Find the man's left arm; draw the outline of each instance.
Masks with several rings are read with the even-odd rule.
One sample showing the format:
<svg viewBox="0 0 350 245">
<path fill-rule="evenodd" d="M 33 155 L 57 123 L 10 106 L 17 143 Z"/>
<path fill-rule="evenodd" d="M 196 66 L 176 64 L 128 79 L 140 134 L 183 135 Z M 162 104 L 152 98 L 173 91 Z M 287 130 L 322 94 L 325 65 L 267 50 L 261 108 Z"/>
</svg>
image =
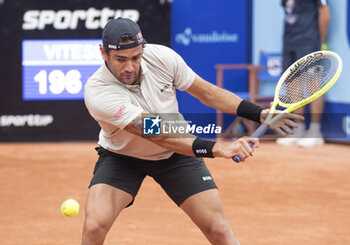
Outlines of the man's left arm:
<svg viewBox="0 0 350 245">
<path fill-rule="evenodd" d="M 215 109 L 225 113 L 233 114 L 237 114 L 252 120 L 252 113 L 255 109 L 252 103 L 248 103 L 235 94 L 231 92 L 219 87 L 212 84 L 206 81 L 197 75 L 196 75 L 194 81 L 190 87 L 185 91 L 193 96 L 198 99 L 204 104 Z M 288 134 L 293 134 L 292 128 L 298 127 L 296 123 L 292 120 L 305 120 L 302 116 L 296 114 L 287 114 L 277 122 L 269 127 L 276 131 L 279 135 L 285 136 Z M 263 123 L 266 118 L 268 114 L 270 109 L 269 108 L 261 110 L 261 114 L 257 116 L 255 121 Z M 280 111 L 276 111 L 276 113 L 280 113 Z M 247 117 L 243 115 L 249 115 Z M 239 111 L 241 113 L 236 113 Z"/>
<path fill-rule="evenodd" d="M 237 114 L 237 109 L 242 100 L 240 97 L 224 89 L 214 85 L 206 81 L 197 75 L 196 75 L 194 81 L 190 87 L 185 91 L 193 96 L 198 99 L 204 104 L 212 108 L 214 108 L 222 112 L 232 114 Z"/>
</svg>

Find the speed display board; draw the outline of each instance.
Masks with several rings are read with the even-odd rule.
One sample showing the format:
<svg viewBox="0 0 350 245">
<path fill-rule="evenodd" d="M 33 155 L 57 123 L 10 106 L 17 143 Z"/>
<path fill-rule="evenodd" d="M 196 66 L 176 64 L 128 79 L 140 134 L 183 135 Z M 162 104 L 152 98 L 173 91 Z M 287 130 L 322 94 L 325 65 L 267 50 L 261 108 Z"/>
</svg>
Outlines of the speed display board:
<svg viewBox="0 0 350 245">
<path fill-rule="evenodd" d="M 53 1 L 31 0 L 20 0 L 12 1 L 2 0 L 0 4 L 0 44 L 2 48 L 2 54 L 0 60 L 0 79 L 1 83 L 0 96 L 0 141 L 60 141 L 97 140 L 98 136 L 99 126 L 88 113 L 83 100 L 84 86 L 88 78 L 101 66 L 102 62 L 99 46 L 102 42 L 101 38 L 103 26 L 113 18 L 124 17 L 132 19 L 140 25 L 144 36 L 148 43 L 156 43 L 170 46 L 170 3 L 166 0 L 137 0 L 133 1 L 125 0 L 109 0 L 101 1 L 83 0 L 73 1 L 69 0 Z"/>
<path fill-rule="evenodd" d="M 83 83 L 102 65 L 102 60 L 98 44 L 102 42 L 98 39 L 94 40 L 81 40 L 23 40 L 22 45 L 22 66 L 23 100 L 83 100 Z"/>
</svg>

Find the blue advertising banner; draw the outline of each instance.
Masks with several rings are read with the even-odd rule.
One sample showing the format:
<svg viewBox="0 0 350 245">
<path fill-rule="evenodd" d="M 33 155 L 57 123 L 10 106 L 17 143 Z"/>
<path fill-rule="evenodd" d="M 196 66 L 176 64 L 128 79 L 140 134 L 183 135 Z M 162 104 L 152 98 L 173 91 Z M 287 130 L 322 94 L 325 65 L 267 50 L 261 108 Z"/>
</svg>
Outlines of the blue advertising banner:
<svg viewBox="0 0 350 245">
<path fill-rule="evenodd" d="M 330 102 L 325 104 L 325 112 L 322 118 L 322 130 L 325 139 L 335 141 L 346 142 L 344 141 L 350 142 L 350 104 L 346 103 L 340 103 Z"/>
<path fill-rule="evenodd" d="M 23 96 L 23 100 L 83 100 L 83 88 L 88 78 L 100 67 L 103 62 L 99 49 L 99 45 L 102 41 L 98 39 L 63 40 L 23 40 L 22 45 Z"/>
<path fill-rule="evenodd" d="M 188 0 L 184 1 L 174 0 L 172 4 L 172 35 L 171 40 L 172 48 L 179 53 L 190 67 L 200 76 L 206 80 L 214 84 L 216 83 L 216 77 L 215 64 L 246 63 L 250 61 L 250 1 L 242 0 L 237 1 L 225 0 L 219 0 L 215 1 L 209 0 Z M 225 71 L 224 87 L 229 90 L 236 92 L 247 91 L 247 75 L 246 71 Z M 202 105 L 200 102 L 184 92 L 179 92 L 178 95 L 180 111 L 184 113 L 202 113 L 215 112 L 215 110 Z"/>
</svg>

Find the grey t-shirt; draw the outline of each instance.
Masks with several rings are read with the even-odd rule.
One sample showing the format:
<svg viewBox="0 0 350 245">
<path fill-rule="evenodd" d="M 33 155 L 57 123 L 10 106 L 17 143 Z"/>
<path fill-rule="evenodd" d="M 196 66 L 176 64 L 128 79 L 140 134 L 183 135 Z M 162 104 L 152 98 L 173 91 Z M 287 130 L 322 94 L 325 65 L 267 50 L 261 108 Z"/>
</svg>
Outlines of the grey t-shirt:
<svg viewBox="0 0 350 245">
<path fill-rule="evenodd" d="M 86 106 L 90 114 L 99 124 L 101 128 L 98 144 L 107 149 L 113 152 L 142 159 L 151 160 L 156 160 L 165 159 L 171 156 L 172 152 L 148 140 L 130 133 L 122 129 L 143 111 L 156 114 L 163 113 L 179 113 L 175 89 L 186 90 L 191 86 L 195 78 L 195 74 L 192 70 L 176 52 L 165 46 L 153 44 L 146 44 L 143 53 L 141 61 L 141 85 L 126 85 L 120 82 L 109 70 L 105 64 L 100 67 L 88 80 L 85 86 L 84 97 Z"/>
<path fill-rule="evenodd" d="M 304 45 L 320 47 L 319 33 L 318 26 L 318 7 L 323 5 L 327 5 L 327 0 L 282 0 L 282 5 L 285 11 L 284 38 L 283 37 L 284 45 L 285 49 L 294 49 Z"/>
</svg>

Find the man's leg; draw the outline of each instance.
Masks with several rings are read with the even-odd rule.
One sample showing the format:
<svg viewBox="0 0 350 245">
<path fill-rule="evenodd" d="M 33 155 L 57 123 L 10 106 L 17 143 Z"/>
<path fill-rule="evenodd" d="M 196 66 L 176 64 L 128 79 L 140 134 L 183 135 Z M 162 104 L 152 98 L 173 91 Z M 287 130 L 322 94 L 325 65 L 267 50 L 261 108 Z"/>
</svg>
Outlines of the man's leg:
<svg viewBox="0 0 350 245">
<path fill-rule="evenodd" d="M 120 213 L 133 199 L 132 195 L 121 190 L 105 184 L 97 184 L 90 187 L 86 203 L 85 212 L 85 220 L 83 230 L 82 241 L 82 245 L 102 245 L 104 241 L 105 237 L 107 233 L 111 227 L 114 221 Z"/>
<path fill-rule="evenodd" d="M 325 98 L 321 97 L 310 103 L 311 119 L 311 123 L 316 123 L 321 124 L 322 115 L 324 108 L 324 99 Z"/>
<path fill-rule="evenodd" d="M 323 136 L 321 130 L 321 125 L 322 115 L 324 107 L 324 101 L 323 97 L 321 97 L 310 103 L 310 107 L 311 117 L 310 124 L 309 128 L 304 138 L 299 140 L 297 143 L 298 146 L 305 147 L 312 147 L 322 145 L 324 144 L 324 141 Z"/>
<path fill-rule="evenodd" d="M 211 189 L 196 194 L 186 199 L 180 206 L 184 211 L 200 229 L 210 242 L 211 244 L 220 245 L 239 245 L 239 243 L 234 236 L 233 232 L 224 215 L 222 204 L 219 194 L 217 189 Z"/>
<path fill-rule="evenodd" d="M 171 199 L 186 213 L 199 228 L 211 243 L 217 245 L 239 245 L 238 241 L 236 240 L 230 227 L 224 216 L 221 200 L 215 183 L 209 171 L 202 158 L 192 157 L 174 153 L 169 159 L 158 161 L 158 164 L 147 165 L 149 175 L 155 179 L 162 187 Z"/>
</svg>

